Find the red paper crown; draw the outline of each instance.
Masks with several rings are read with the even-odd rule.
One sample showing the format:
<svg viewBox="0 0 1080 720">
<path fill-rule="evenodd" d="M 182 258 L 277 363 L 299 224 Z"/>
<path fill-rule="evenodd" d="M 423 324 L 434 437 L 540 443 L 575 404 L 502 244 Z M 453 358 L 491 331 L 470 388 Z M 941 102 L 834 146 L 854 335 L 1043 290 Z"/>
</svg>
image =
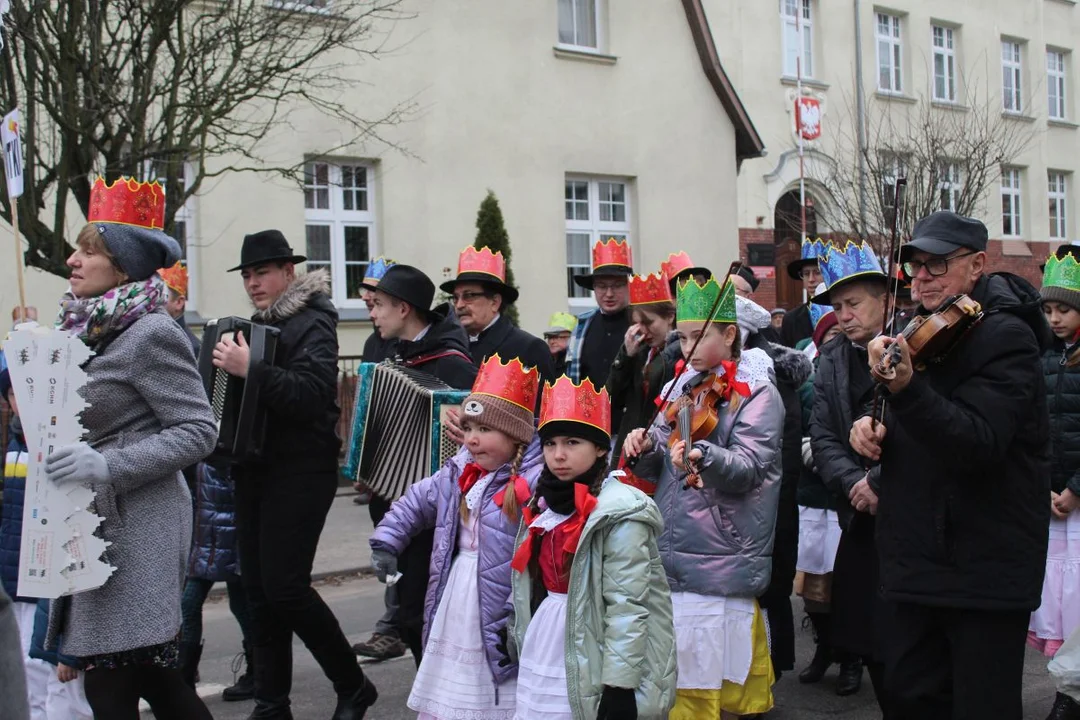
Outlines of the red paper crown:
<svg viewBox="0 0 1080 720">
<path fill-rule="evenodd" d="M 669 255 L 667 260 L 661 264 L 661 272 L 668 282 L 674 280 L 681 272 L 695 267 L 689 255 L 684 251 L 680 251 Z"/>
<path fill-rule="evenodd" d="M 598 429 L 610 435 L 611 431 L 611 403 L 606 387 L 597 391 L 591 380 L 585 379 L 578 385 L 565 375 L 558 378 L 555 383 L 546 382 L 541 405 L 539 420 L 539 428 L 550 422 L 561 421 L 578 422 Z"/>
<path fill-rule="evenodd" d="M 165 191 L 163 186 L 156 182 L 150 183 L 137 181 L 133 178 L 120 178 L 110 186 L 106 184 L 104 178 L 98 176 L 91 189 L 88 221 L 92 223 L 112 223 L 130 225 L 159 230 L 164 229 L 165 207 Z"/>
<path fill-rule="evenodd" d="M 629 282 L 630 305 L 641 305 L 662 302 L 674 302 L 670 290 L 670 286 L 666 277 L 660 274 L 653 273 L 646 276 L 633 276 Z"/>
<path fill-rule="evenodd" d="M 500 251 L 493 252 L 487 246 L 478 251 L 472 246 L 464 248 L 459 257 L 458 275 L 466 273 L 476 273 L 488 275 L 501 283 L 505 283 L 505 259 Z"/>
<path fill-rule="evenodd" d="M 488 395 L 505 400 L 531 412 L 535 410 L 536 398 L 539 388 L 539 371 L 534 367 L 525 368 L 518 358 L 514 358 L 504 364 L 497 353 L 487 359 L 481 366 L 471 391 L 474 394 Z"/>
<path fill-rule="evenodd" d="M 163 280 L 166 286 L 181 296 L 187 296 L 188 280 L 188 272 L 181 262 L 177 262 L 173 267 L 158 270 L 158 273 Z"/>
<path fill-rule="evenodd" d="M 606 241 L 597 241 L 592 250 L 592 269 L 594 273 L 601 267 L 610 266 L 621 266 L 632 269 L 632 259 L 631 248 L 627 242 L 610 238 Z"/>
</svg>

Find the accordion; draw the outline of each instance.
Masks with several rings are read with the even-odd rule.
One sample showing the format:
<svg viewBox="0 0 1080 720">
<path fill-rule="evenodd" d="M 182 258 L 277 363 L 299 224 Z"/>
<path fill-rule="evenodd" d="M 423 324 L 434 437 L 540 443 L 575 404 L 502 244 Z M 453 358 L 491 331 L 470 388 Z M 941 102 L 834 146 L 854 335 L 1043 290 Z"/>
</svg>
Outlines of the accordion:
<svg viewBox="0 0 1080 720">
<path fill-rule="evenodd" d="M 199 371 L 211 403 L 219 435 L 211 459 L 237 462 L 262 456 L 266 419 L 266 412 L 261 402 L 259 389 L 242 378 L 231 375 L 213 364 L 213 347 L 227 335 L 233 339 L 241 331 L 249 347 L 251 362 L 260 361 L 273 364 L 280 330 L 269 326 L 259 325 L 238 317 L 209 320 L 205 325 L 199 362 Z"/>
<path fill-rule="evenodd" d="M 358 369 L 353 418 L 343 470 L 347 478 L 363 482 L 382 498 L 393 501 L 402 496 L 408 487 L 418 480 L 434 473 L 459 450 L 459 446 L 447 436 L 444 423 L 448 411 L 461 405 L 470 392 L 454 390 L 433 376 L 414 369 L 386 363 L 362 363 Z"/>
</svg>

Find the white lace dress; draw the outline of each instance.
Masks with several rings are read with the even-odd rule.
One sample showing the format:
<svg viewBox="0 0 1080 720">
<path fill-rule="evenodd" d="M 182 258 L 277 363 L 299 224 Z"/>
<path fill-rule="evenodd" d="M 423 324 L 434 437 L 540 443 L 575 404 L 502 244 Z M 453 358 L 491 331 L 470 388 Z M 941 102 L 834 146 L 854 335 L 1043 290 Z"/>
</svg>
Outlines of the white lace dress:
<svg viewBox="0 0 1080 720">
<path fill-rule="evenodd" d="M 513 720 L 515 713 L 516 680 L 508 680 L 497 687 L 486 659 L 481 630 L 480 606 L 478 582 L 478 535 L 476 531 L 479 514 L 476 506 L 494 475 L 490 473 L 475 484 L 465 499 L 470 515 L 461 525 L 458 538 L 458 552 L 453 562 L 447 584 L 431 625 L 428 642 L 408 700 L 408 707 L 419 712 L 419 720 Z"/>
</svg>

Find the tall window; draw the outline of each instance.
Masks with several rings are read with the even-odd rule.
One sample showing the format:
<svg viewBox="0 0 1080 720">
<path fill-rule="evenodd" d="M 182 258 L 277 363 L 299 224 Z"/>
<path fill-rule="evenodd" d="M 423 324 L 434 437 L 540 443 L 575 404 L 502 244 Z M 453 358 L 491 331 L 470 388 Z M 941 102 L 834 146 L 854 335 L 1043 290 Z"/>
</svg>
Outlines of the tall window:
<svg viewBox="0 0 1080 720">
<path fill-rule="evenodd" d="M 1005 111 L 1018 113 L 1022 111 L 1022 71 L 1021 48 L 1020 43 L 1012 41 L 1002 41 L 1003 105 Z"/>
<path fill-rule="evenodd" d="M 962 186 L 959 166 L 955 163 L 945 161 L 940 165 L 939 184 L 940 204 L 939 209 L 957 212 Z"/>
<path fill-rule="evenodd" d="M 333 163 L 325 162 L 309 162 L 305 164 L 304 177 L 305 236 L 308 269 L 326 268 L 331 274 L 332 296 L 336 305 L 343 307 L 361 307 L 360 288 L 370 257 L 376 252 L 372 167 L 356 162 Z"/>
<path fill-rule="evenodd" d="M 933 26 L 932 31 L 934 76 L 933 95 L 934 100 L 946 102 L 956 102 L 956 69 L 955 38 L 954 29 L 940 26 Z"/>
<path fill-rule="evenodd" d="M 876 33 L 877 43 L 878 77 L 878 89 L 883 92 L 896 93 L 903 93 L 902 70 L 902 58 L 900 17 L 883 13 L 877 13 Z"/>
<path fill-rule="evenodd" d="M 1066 77 L 1065 52 L 1048 49 L 1047 56 L 1048 118 L 1064 120 L 1066 116 Z"/>
<path fill-rule="evenodd" d="M 1002 223 L 1002 234 L 1006 237 L 1020 237 L 1022 232 L 1021 203 L 1021 170 L 1017 168 L 1003 167 L 1001 177 Z"/>
<path fill-rule="evenodd" d="M 630 240 L 630 226 L 629 181 L 617 179 L 595 179 L 580 177 L 567 177 L 565 184 L 566 251 L 567 259 L 567 295 L 571 298 L 591 298 L 590 291 L 580 287 L 572 280 L 575 276 L 588 274 L 591 270 L 591 249 L 596 242 L 614 237 L 619 240 Z"/>
<path fill-rule="evenodd" d="M 598 49 L 598 0 L 558 0 L 558 44 L 595 49 Z"/>
<path fill-rule="evenodd" d="M 795 77 L 800 70 L 797 66 L 797 61 L 800 56 L 800 27 L 802 35 L 801 39 L 802 55 L 801 73 L 803 77 L 813 77 L 812 27 L 811 0 L 781 0 L 782 23 L 783 27 L 784 76 Z"/>
<path fill-rule="evenodd" d="M 1067 179 L 1065 173 L 1050 171 L 1048 175 L 1049 222 L 1050 238 L 1062 240 L 1067 237 Z"/>
</svg>

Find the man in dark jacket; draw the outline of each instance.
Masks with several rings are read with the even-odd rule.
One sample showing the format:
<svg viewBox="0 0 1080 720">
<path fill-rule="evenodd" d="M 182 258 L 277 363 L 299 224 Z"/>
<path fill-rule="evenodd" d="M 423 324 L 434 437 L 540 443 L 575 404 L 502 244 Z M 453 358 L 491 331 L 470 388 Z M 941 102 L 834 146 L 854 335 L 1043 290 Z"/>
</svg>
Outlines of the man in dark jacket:
<svg viewBox="0 0 1080 720">
<path fill-rule="evenodd" d="M 332 720 L 356 720 L 377 700 L 377 691 L 361 670 L 335 616 L 311 585 L 311 572 L 318 541 L 337 489 L 339 440 L 336 431 L 340 411 L 336 403 L 338 366 L 337 313 L 328 295 L 330 279 L 324 270 L 297 276 L 294 265 L 306 259 L 294 253 L 280 231 L 268 230 L 244 237 L 240 264 L 229 271 L 241 271 L 245 289 L 256 310 L 252 321 L 276 327 L 280 332 L 273 364 L 251 357 L 245 338 L 224 339 L 213 349 L 214 365 L 258 385 L 266 410 L 265 457 L 234 466 L 236 516 L 242 573 L 251 608 L 255 665 L 255 718 L 291 719 L 289 695 L 292 681 L 292 634 L 299 636 L 333 684 L 338 700 Z"/>
<path fill-rule="evenodd" d="M 885 300 L 886 277 L 872 251 L 866 245 L 852 246 L 821 261 L 826 290 L 811 299 L 818 304 L 831 304 L 844 337 L 835 338 L 820 349 L 819 366 L 814 379 L 814 399 L 810 425 L 811 451 L 823 482 L 841 501 L 838 512 L 842 533 L 834 565 L 832 588 L 832 611 L 826 625 L 816 627 L 819 637 L 828 637 L 841 667 L 836 689 L 839 695 L 855 694 L 861 686 L 863 662 L 867 666 L 877 699 L 886 718 L 890 718 L 884 684 L 884 669 L 875 639 L 879 601 L 877 597 L 877 556 L 874 540 L 874 515 L 877 505 L 877 469 L 867 471 L 862 459 L 851 448 L 847 437 L 855 419 L 867 412 L 873 401 L 874 385 L 867 363 L 866 346 L 879 331 L 886 311 Z"/>
<path fill-rule="evenodd" d="M 819 267 L 819 256 L 825 255 L 826 245 L 820 240 L 811 241 L 808 237 L 802 244 L 800 259 L 790 262 L 787 267 L 787 273 L 792 279 L 801 281 L 807 300 L 785 314 L 780 331 L 780 338 L 784 345 L 794 348 L 800 340 L 810 337 L 813 331 L 809 309 L 809 299 L 813 294 L 822 277 Z"/>
<path fill-rule="evenodd" d="M 414 267 L 398 264 L 388 270 L 376 288 L 372 316 L 377 331 L 385 338 L 395 340 L 393 362 L 433 375 L 456 390 L 470 389 L 478 371 L 469 354 L 468 337 L 448 307 L 430 311 L 436 288 L 426 275 Z M 410 649 L 418 666 L 422 656 L 423 613 L 434 530 L 428 530 L 416 536 L 399 558 L 398 569 L 402 576 L 395 586 L 398 608 L 394 623 L 398 636 Z M 375 636 L 355 648 L 363 654 L 379 658 L 396 651 L 389 633 L 381 637 L 377 626 Z M 372 500 L 373 511 L 379 509 L 384 515 L 388 506 L 380 506 L 383 500 L 376 495 Z"/>
<path fill-rule="evenodd" d="M 489 357 L 496 354 L 505 362 L 517 357 L 525 367 L 536 367 L 542 382 L 554 380 L 554 369 L 551 354 L 544 341 L 514 326 L 502 311 L 517 300 L 519 290 L 505 283 L 505 264 L 502 254 L 485 248 L 479 251 L 469 246 L 460 254 L 457 278 L 440 285 L 441 289 L 452 296 L 453 305 L 459 322 L 469 336 L 470 352 L 474 364 L 478 367 Z"/>
<path fill-rule="evenodd" d="M 375 289 L 387 270 L 397 263 L 382 257 L 378 257 L 369 262 L 362 282 L 360 296 L 370 314 L 374 305 Z M 369 363 L 378 363 L 392 356 L 394 339 L 384 339 L 376 329 L 366 340 L 362 352 L 362 362 Z"/>
<path fill-rule="evenodd" d="M 987 228 L 979 221 L 942 210 L 919 221 L 901 255 L 922 315 L 939 310 L 952 295 L 966 294 L 981 306 L 984 318 L 944 355 L 930 360 L 915 373 L 908 343 L 882 337 L 871 342 L 869 362 L 873 365 L 893 343 L 900 348 L 894 376 L 886 382 L 890 409 L 882 424 L 863 417 L 852 428 L 851 444 L 862 456 L 882 461 L 878 529 L 882 589 L 888 613 L 884 627 L 887 688 L 901 718 L 1021 718 L 1025 641 L 1030 612 L 1039 605 L 1046 559 L 1049 515 L 1049 422 L 1041 356 L 1050 343 L 1038 293 L 1024 279 L 1004 273 L 985 276 Z"/>
</svg>

